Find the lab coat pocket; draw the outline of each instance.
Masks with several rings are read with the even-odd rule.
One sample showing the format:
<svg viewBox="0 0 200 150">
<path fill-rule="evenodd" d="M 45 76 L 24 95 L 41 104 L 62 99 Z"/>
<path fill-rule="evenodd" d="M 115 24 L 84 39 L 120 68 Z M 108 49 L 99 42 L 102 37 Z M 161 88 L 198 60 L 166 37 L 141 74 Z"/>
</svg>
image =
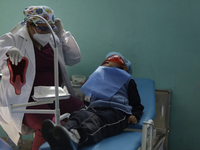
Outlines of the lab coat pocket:
<svg viewBox="0 0 200 150">
<path fill-rule="evenodd" d="M 4 124 L 8 124 L 11 120 L 10 115 L 10 111 L 8 107 L 4 107 L 0 106 L 0 124 L 3 123 Z"/>
</svg>

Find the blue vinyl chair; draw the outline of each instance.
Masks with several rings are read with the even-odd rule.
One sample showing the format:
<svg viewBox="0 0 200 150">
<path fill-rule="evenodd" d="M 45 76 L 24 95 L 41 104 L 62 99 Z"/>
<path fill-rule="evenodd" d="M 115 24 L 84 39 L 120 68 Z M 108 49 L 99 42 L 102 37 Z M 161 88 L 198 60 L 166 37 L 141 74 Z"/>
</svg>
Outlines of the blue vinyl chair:
<svg viewBox="0 0 200 150">
<path fill-rule="evenodd" d="M 0 139 L 0 150 L 13 150 L 11 146 L 5 142 L 1 137 Z"/>
<path fill-rule="evenodd" d="M 150 79 L 140 78 L 132 78 L 135 80 L 141 98 L 141 102 L 142 104 L 145 108 L 143 112 L 143 114 L 140 121 L 135 125 L 129 124 L 127 128 L 121 133 L 115 136 L 106 138 L 99 142 L 95 144 L 88 146 L 81 147 L 79 150 L 138 150 L 141 146 L 141 148 L 146 150 L 146 142 L 141 142 L 147 137 L 143 137 L 147 134 L 142 131 L 148 131 L 144 129 L 144 123 L 147 124 L 149 120 L 153 120 L 155 116 L 156 112 L 155 91 L 155 85 L 154 81 Z M 40 148 L 40 150 L 50 150 L 50 146 L 46 141 Z"/>
</svg>

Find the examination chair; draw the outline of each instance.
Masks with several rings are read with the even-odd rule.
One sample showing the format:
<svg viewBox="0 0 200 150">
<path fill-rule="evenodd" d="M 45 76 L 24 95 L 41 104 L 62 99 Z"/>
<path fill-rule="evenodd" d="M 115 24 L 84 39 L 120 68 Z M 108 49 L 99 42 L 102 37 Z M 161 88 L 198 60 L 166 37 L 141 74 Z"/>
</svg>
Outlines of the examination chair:
<svg viewBox="0 0 200 150">
<path fill-rule="evenodd" d="M 156 113 L 155 92 L 155 88 L 154 81 L 150 79 L 140 78 L 133 78 L 136 82 L 141 99 L 141 102 L 144 107 L 143 115 L 141 116 L 141 120 L 135 125 L 129 124 L 127 128 L 121 133 L 115 136 L 106 138 L 99 142 L 95 144 L 89 146 L 85 146 L 78 149 L 81 150 L 144 150 L 148 149 L 151 150 L 153 146 L 153 121 Z M 48 142 L 45 142 L 40 148 L 40 150 L 50 150 L 50 146 L 49 146 Z"/>
<path fill-rule="evenodd" d="M 13 150 L 11 146 L 5 142 L 1 137 L 0 139 L 0 150 Z"/>
</svg>

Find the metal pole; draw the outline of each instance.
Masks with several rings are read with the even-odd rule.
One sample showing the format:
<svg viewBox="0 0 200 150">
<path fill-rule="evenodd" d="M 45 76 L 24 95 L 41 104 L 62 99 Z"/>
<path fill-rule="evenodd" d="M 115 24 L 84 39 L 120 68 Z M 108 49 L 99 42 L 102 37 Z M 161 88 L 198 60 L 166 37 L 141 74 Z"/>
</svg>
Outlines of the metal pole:
<svg viewBox="0 0 200 150">
<path fill-rule="evenodd" d="M 29 18 L 32 18 L 37 17 L 43 20 L 48 26 L 50 30 L 53 37 L 54 43 L 54 78 L 55 82 L 54 80 L 55 84 L 55 123 L 56 125 L 60 125 L 60 118 L 59 120 L 60 114 L 59 103 L 58 88 L 58 50 L 57 45 L 55 39 L 54 33 L 51 27 L 47 21 L 42 17 L 38 15 L 32 15 L 28 17 L 26 21 L 29 20 L 31 19 Z"/>
<path fill-rule="evenodd" d="M 37 109 L 37 112 L 36 109 L 24 109 L 26 110 L 22 109 L 13 109 L 12 112 L 13 114 L 13 112 L 18 113 L 28 113 L 41 114 L 54 114 L 55 112 L 55 110 L 47 110 Z"/>
<path fill-rule="evenodd" d="M 59 103 L 58 88 L 58 55 L 57 57 L 58 51 L 57 53 L 58 49 L 56 48 L 55 47 L 54 54 L 54 72 L 55 76 L 54 74 L 55 78 L 55 123 L 56 125 L 60 125 L 60 114 Z"/>
</svg>

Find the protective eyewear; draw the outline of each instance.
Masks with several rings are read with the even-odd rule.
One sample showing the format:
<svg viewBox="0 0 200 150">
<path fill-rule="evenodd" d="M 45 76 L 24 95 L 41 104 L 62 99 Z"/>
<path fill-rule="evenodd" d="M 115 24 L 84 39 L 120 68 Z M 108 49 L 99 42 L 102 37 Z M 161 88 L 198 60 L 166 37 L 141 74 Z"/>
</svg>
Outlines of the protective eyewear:
<svg viewBox="0 0 200 150">
<path fill-rule="evenodd" d="M 123 60 L 120 56 L 116 55 L 111 55 L 113 56 L 109 56 L 107 59 L 108 61 L 112 61 L 118 63 L 122 65 L 126 65 L 125 64 Z"/>
<path fill-rule="evenodd" d="M 38 28 L 43 31 L 47 31 L 51 29 L 48 28 L 45 28 L 38 25 L 37 26 Z M 53 26 L 52 29 L 54 30 L 58 27 L 55 26 Z"/>
<path fill-rule="evenodd" d="M 46 27 L 42 27 L 37 24 L 33 22 L 35 25 L 36 26 L 42 31 L 48 31 L 51 30 L 47 27 L 46 29 Z M 54 25 L 52 28 L 54 30 L 58 28 Z"/>
</svg>

